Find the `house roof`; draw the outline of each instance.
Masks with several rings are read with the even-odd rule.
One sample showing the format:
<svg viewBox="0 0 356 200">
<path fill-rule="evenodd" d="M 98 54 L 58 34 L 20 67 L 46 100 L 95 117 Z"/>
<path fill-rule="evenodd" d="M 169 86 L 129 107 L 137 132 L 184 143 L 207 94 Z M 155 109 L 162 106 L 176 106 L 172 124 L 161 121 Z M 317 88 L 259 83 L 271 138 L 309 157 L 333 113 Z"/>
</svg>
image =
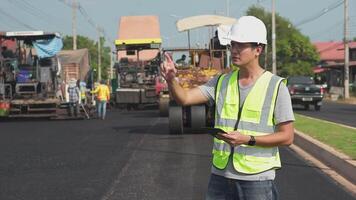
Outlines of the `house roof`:
<svg viewBox="0 0 356 200">
<path fill-rule="evenodd" d="M 356 47 L 356 42 L 351 42 L 349 45 L 350 50 L 351 49 L 355 49 Z"/>
<path fill-rule="evenodd" d="M 337 42 L 315 42 L 314 45 L 316 47 L 318 52 L 320 56 L 320 59 L 324 61 L 328 61 L 332 60 L 335 61 L 344 60 L 344 46 L 343 42 L 339 41 Z M 350 42 L 349 44 L 349 48 L 352 49 L 356 48 L 356 42 Z"/>
</svg>

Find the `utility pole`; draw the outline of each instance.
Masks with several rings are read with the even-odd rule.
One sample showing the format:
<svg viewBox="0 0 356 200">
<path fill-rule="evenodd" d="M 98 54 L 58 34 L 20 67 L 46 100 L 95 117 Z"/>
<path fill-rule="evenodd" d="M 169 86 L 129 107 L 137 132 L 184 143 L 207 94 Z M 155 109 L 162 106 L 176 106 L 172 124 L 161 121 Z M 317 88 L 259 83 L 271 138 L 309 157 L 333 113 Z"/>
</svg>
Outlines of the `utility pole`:
<svg viewBox="0 0 356 200">
<path fill-rule="evenodd" d="M 188 37 L 188 49 L 190 49 L 190 30 L 187 31 Z"/>
<path fill-rule="evenodd" d="M 99 26 L 97 26 L 98 40 L 98 75 L 97 80 L 100 81 L 101 81 L 101 46 L 100 31 L 101 31 Z"/>
<path fill-rule="evenodd" d="M 76 0 L 72 0 L 72 30 L 73 46 L 73 50 L 76 50 L 77 48 L 77 39 L 76 22 L 76 13 L 77 5 Z"/>
<path fill-rule="evenodd" d="M 111 45 L 110 50 L 110 80 L 114 79 L 113 78 L 113 49 Z"/>
<path fill-rule="evenodd" d="M 277 74 L 276 57 L 276 35 L 275 31 L 276 27 L 275 20 L 275 0 L 272 0 L 272 72 L 273 74 Z"/>
<path fill-rule="evenodd" d="M 344 97 L 345 99 L 349 99 L 350 98 L 349 93 L 349 46 L 348 44 L 349 40 L 348 36 L 349 32 L 349 28 L 348 26 L 349 22 L 348 7 L 348 0 L 344 0 Z"/>
<path fill-rule="evenodd" d="M 230 1 L 228 0 L 226 0 L 226 16 L 229 17 L 229 11 Z"/>
</svg>

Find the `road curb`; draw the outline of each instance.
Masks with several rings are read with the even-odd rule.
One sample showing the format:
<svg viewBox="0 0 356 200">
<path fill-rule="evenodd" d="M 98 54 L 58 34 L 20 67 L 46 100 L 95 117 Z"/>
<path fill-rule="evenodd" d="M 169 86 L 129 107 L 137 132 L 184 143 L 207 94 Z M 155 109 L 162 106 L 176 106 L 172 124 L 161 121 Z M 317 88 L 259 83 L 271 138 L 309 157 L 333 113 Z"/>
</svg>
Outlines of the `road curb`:
<svg viewBox="0 0 356 200">
<path fill-rule="evenodd" d="M 296 145 L 329 167 L 334 170 L 350 182 L 355 185 L 356 183 L 356 160 L 352 160 L 351 157 L 337 151 L 333 148 L 295 129 L 295 133 L 294 144 Z"/>
</svg>

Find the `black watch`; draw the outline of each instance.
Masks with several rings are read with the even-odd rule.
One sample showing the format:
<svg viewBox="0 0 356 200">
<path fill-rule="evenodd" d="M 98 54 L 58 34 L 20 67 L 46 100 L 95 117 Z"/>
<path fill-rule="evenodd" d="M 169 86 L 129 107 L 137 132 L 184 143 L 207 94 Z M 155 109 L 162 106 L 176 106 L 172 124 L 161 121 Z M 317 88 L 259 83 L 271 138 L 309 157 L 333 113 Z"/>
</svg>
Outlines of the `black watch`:
<svg viewBox="0 0 356 200">
<path fill-rule="evenodd" d="M 256 142 L 255 137 L 250 135 L 250 140 L 248 141 L 248 145 L 251 146 L 255 146 Z"/>
</svg>

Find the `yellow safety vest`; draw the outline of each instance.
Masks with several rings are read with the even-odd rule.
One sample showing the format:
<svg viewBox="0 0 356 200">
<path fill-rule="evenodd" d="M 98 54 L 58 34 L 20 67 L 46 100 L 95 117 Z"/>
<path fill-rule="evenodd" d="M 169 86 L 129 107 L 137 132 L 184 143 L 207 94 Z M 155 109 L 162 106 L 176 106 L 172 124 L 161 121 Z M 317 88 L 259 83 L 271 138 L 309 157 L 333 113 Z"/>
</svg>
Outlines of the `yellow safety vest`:
<svg viewBox="0 0 356 200">
<path fill-rule="evenodd" d="M 215 118 L 215 127 L 220 128 L 227 132 L 236 130 L 243 134 L 257 136 L 273 134 L 276 127 L 273 118 L 273 114 L 279 86 L 283 78 L 277 76 L 267 71 L 258 79 L 247 96 L 241 110 L 239 101 L 240 99 L 238 83 L 238 70 L 222 75 L 219 79 L 217 84 L 215 100 L 216 105 Z M 213 165 L 219 169 L 224 169 L 227 165 L 231 153 L 233 150 L 233 166 L 238 172 L 248 174 L 255 174 L 275 168 L 281 168 L 279 152 L 277 147 L 265 147 L 242 145 L 233 147 L 222 140 L 214 138 L 213 155 Z"/>
<path fill-rule="evenodd" d="M 99 101 L 109 101 L 110 99 L 110 92 L 108 86 L 104 84 L 100 84 L 100 85 L 96 87 L 94 91 L 90 92 L 93 93 L 97 93 L 97 97 Z"/>
</svg>

